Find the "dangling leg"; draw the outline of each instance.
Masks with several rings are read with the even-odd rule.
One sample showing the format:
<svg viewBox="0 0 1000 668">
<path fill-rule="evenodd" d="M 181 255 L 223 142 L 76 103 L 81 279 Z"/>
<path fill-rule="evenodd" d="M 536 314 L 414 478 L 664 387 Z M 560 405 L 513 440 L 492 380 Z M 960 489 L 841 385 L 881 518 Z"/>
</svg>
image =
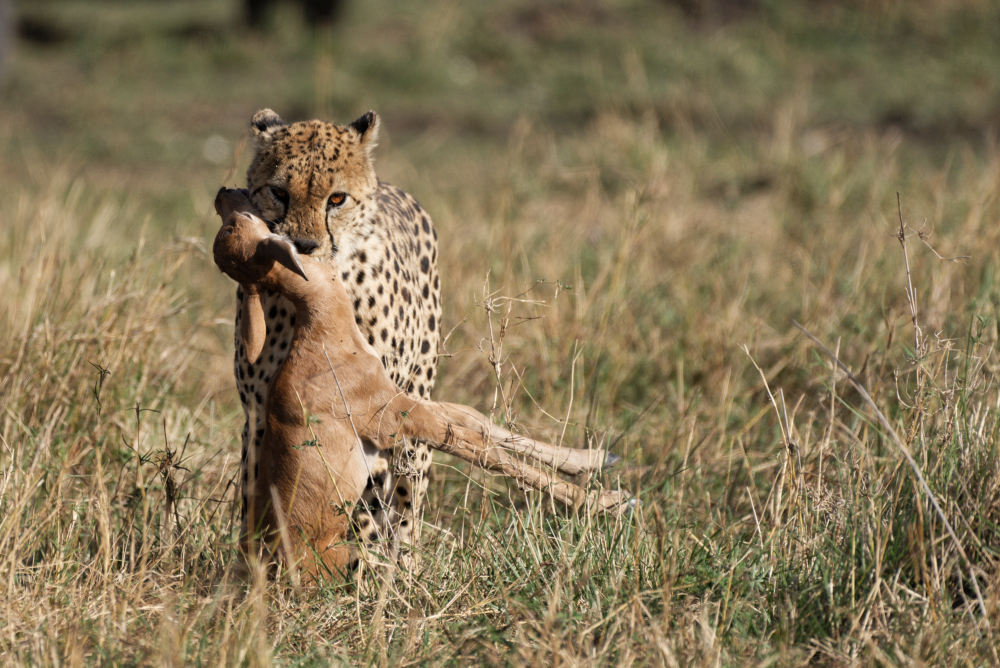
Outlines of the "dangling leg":
<svg viewBox="0 0 1000 668">
<path fill-rule="evenodd" d="M 392 403 L 386 409 L 404 416 L 400 423 L 402 435 L 429 440 L 438 449 L 484 468 L 502 473 L 524 486 L 547 491 L 558 501 L 571 506 L 590 504 L 605 510 L 615 509 L 630 501 L 629 495 L 623 492 L 596 490 L 588 492 L 580 487 L 534 467 L 520 458 L 540 451 L 555 452 L 565 449 L 542 442 L 532 441 L 530 452 L 507 441 L 490 439 L 495 435 L 482 414 L 466 406 L 425 401 L 414 403 L 411 399 Z"/>
</svg>

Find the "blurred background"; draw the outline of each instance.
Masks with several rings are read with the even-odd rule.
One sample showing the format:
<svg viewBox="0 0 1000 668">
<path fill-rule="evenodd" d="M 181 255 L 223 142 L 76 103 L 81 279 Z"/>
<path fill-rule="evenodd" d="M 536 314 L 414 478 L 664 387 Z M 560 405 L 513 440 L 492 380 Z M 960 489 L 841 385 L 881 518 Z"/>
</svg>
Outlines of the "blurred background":
<svg viewBox="0 0 1000 668">
<path fill-rule="evenodd" d="M 776 0 L 688 0 L 386 4 L 295 0 L 104 2 L 45 1 L 4 2 L 3 154 L 8 188 L 33 185 L 25 165 L 41 159 L 53 167 L 85 169 L 89 186 L 154 200 L 157 218 L 167 206 L 179 224 L 235 163 L 241 172 L 246 157 L 238 152 L 246 121 L 256 107 L 271 106 L 288 118 L 350 119 L 372 106 L 385 116 L 384 172 L 397 182 L 434 173 L 433 189 L 404 184 L 424 197 L 442 197 L 455 207 L 453 192 L 469 190 L 462 173 L 476 184 L 502 167 L 491 159 L 527 124 L 564 152 L 566 141 L 617 118 L 623 127 L 645 122 L 652 133 L 647 143 L 682 147 L 696 140 L 714 153 L 719 190 L 735 197 L 748 188 L 767 189 L 764 164 L 754 179 L 738 173 L 737 155 L 751 153 L 781 130 L 812 136 L 814 148 L 862 133 L 900 133 L 914 149 L 937 150 L 939 159 L 960 145 L 980 146 L 998 119 L 997 32 L 993 3 L 970 0 L 787 2 Z M 599 176 L 612 182 L 621 170 L 608 168 Z M 574 163 L 566 171 L 592 166 Z"/>
<path fill-rule="evenodd" d="M 963 205 L 947 196 L 947 182 L 995 147 L 1000 103 L 1000 16 L 994 3 L 974 0 L 862 1 L 699 0 L 459 3 L 167 0 L 154 2 L 4 2 L 4 55 L 0 135 L 4 220 L 41 193 L 73 184 L 83 201 L 120 204 L 129 212 L 110 223 L 122 250 L 141 234 L 158 242 L 209 236 L 211 195 L 220 184 L 244 184 L 246 123 L 255 109 L 270 106 L 290 120 L 317 118 L 346 122 L 371 107 L 383 116 L 379 176 L 413 193 L 433 215 L 444 237 L 442 266 L 448 323 L 467 317 L 488 273 L 496 288 L 515 295 L 539 280 L 585 288 L 622 253 L 650 257 L 651 275 L 623 294 L 643 334 L 632 351 L 646 358 L 627 384 L 660 382 L 674 376 L 678 342 L 706 335 L 697 313 L 746 308 L 748 316 L 781 329 L 810 299 L 788 283 L 822 277 L 831 267 L 812 252 L 818 228 L 861 230 L 894 213 L 894 190 L 906 188 L 906 199 L 936 230 L 946 230 Z M 637 249 L 622 241 L 630 234 L 644 240 Z M 625 263 L 636 280 L 634 257 Z"/>
<path fill-rule="evenodd" d="M 134 495 L 115 484 L 115 463 L 133 462 L 123 439 L 162 454 L 189 443 L 176 481 L 180 523 L 202 521 L 204 546 L 234 532 L 229 507 L 211 517 L 199 501 L 212 493 L 230 502 L 242 419 L 231 375 L 233 290 L 205 250 L 218 225 L 211 199 L 220 185 L 243 185 L 249 157 L 246 126 L 254 110 L 271 106 L 287 120 L 315 118 L 346 122 L 373 108 L 383 119 L 376 164 L 379 176 L 418 198 L 438 225 L 445 326 L 437 398 L 474 404 L 502 420 L 574 446 L 604 438 L 628 458 L 622 479 L 656 510 L 661 542 L 642 555 L 591 573 L 601 597 L 622 597 L 630 615 L 568 604 L 579 594 L 540 565 L 483 597 L 501 610 L 451 627 L 434 615 L 412 627 L 429 634 L 426 659 L 440 640 L 455 648 L 484 623 L 505 648 L 508 616 L 521 621 L 526 645 L 575 653 L 577 623 L 602 632 L 601 658 L 623 662 L 652 650 L 651 627 L 683 659 L 787 655 L 847 662 L 858 647 L 903 648 L 891 656 L 948 662 L 948 643 L 983 637 L 948 625 L 960 587 L 948 566 L 961 562 L 898 466 L 898 455 L 844 383 L 791 325 L 797 319 L 840 353 L 899 427 L 950 510 L 978 568 L 994 574 L 1000 510 L 995 419 L 997 314 L 1000 303 L 1000 6 L 992 0 L 512 0 L 469 2 L 158 0 L 0 0 L 0 332 L 0 418 L 6 439 L 32 449 L 16 475 L 59 482 L 19 503 L 63 518 L 78 497 L 108 508 L 108 523 L 131 527 Z M 464 535 L 479 489 L 450 464 L 436 465 L 426 535 Z M 107 624 L 96 614 L 74 632 L 96 644 L 122 635 L 125 661 L 151 656 L 128 648 L 130 626 Z M 474 578 L 447 553 L 432 581 L 442 604 Z M 54 519 L 17 549 L 47 556 L 68 541 Z M 47 469 L 92 473 L 104 457 L 107 487 L 72 487 Z M 539 621 L 538 599 L 567 618 L 566 626 Z M 283 649 L 322 640 L 304 623 Z M 926 647 L 905 644 L 923 624 L 938 625 Z M 89 532 L 75 528 L 83 549 L 106 555 Z M 907 230 L 908 269 L 897 239 L 901 214 Z M 761 378 L 783 397 L 780 422 Z M 537 550 L 514 540 L 512 564 Z M 158 495 L 170 486 L 153 472 L 144 479 Z M 915 333 L 906 272 L 915 292 L 919 332 Z M 167 559 L 166 570 L 208 568 Z M 618 584 L 636 566 L 635 590 Z M 480 605 L 455 594 L 461 611 Z"/>
</svg>

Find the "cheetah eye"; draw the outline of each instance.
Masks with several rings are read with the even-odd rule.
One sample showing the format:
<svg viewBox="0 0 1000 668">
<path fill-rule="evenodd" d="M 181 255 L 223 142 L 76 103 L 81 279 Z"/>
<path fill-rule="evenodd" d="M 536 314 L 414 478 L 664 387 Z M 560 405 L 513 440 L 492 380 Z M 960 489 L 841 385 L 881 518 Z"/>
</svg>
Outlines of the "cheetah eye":
<svg viewBox="0 0 1000 668">
<path fill-rule="evenodd" d="M 337 208 L 341 206 L 346 202 L 348 195 L 343 192 L 336 192 L 331 194 L 328 200 L 327 209 L 330 210 Z"/>
<path fill-rule="evenodd" d="M 272 197 L 287 209 L 289 201 L 289 195 L 287 191 L 277 186 L 268 186 L 268 191 Z"/>
</svg>

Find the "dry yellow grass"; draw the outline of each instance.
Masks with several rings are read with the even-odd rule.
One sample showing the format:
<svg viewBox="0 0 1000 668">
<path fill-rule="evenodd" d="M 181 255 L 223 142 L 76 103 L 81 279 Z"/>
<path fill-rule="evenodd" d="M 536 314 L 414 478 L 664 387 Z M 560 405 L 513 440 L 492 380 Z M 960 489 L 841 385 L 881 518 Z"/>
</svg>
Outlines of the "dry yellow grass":
<svg viewBox="0 0 1000 668">
<path fill-rule="evenodd" d="M 816 18 L 781 3 L 732 23 L 692 26 L 670 9 L 636 4 L 542 11 L 520 2 L 466 12 L 447 2 L 388 18 L 354 10 L 336 42 L 301 34 L 286 14 L 275 37 L 221 37 L 210 48 L 185 36 L 228 20 L 224 3 L 178 3 L 145 10 L 148 23 L 115 2 L 87 11 L 61 2 L 44 18 L 93 29 L 56 50 L 20 44 L 4 86 L 19 102 L 0 112 L 6 192 L 0 207 L 0 519 L 0 649 L 6 661 L 26 664 L 517 663 L 993 663 L 1000 622 L 997 562 L 1000 551 L 998 251 L 1000 247 L 1000 151 L 996 131 L 996 10 L 983 3 L 824 7 Z M 626 521 L 551 513 L 543 501 L 444 459 L 435 466 L 422 568 L 411 574 L 376 564 L 354 585 L 306 593 L 258 578 L 246 586 L 235 583 L 234 487 L 241 421 L 231 376 L 232 289 L 205 253 L 215 188 L 240 179 L 239 130 L 257 105 L 337 118 L 376 105 L 386 121 L 379 172 L 419 197 L 440 229 L 447 340 L 436 397 L 475 405 L 505 422 L 571 445 L 605 438 L 628 462 L 609 478 L 639 493 L 642 509 Z M 849 366 L 918 466 L 954 533 L 952 537 L 873 410 L 793 323 L 799 321 Z M 901 197 L 912 300 L 898 234 L 897 191 Z M 151 112 L 142 100 L 155 93 L 163 108 Z"/>
</svg>

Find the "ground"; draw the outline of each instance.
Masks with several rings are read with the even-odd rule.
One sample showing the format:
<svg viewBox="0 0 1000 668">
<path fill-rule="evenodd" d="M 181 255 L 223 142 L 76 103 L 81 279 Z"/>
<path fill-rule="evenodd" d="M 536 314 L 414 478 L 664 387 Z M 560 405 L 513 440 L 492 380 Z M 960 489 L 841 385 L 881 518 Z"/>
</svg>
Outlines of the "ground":
<svg viewBox="0 0 1000 668">
<path fill-rule="evenodd" d="M 237 27 L 238 2 L 80 3 L 18 3 L 22 34 L 6 62 L 0 113 L 0 270 L 2 343 L 0 361 L 0 650 L 18 661 L 266 663 L 407 662 L 801 663 L 996 663 L 1000 506 L 997 404 L 1000 202 L 1000 14 L 984 1 L 887 3 L 759 2 L 728 16 L 725 1 L 694 17 L 668 2 L 454 4 L 351 3 L 333 33 L 306 31 L 287 2 L 269 36 Z M 571 445 L 604 438 L 627 460 L 606 482 L 634 489 L 644 504 L 626 523 L 548 510 L 542 501 L 444 458 L 434 466 L 421 571 L 371 570 L 357 586 L 299 593 L 271 583 L 225 587 L 236 551 L 235 490 L 241 416 L 231 379 L 232 289 L 206 255 L 215 189 L 240 182 L 249 154 L 241 139 L 249 113 L 266 105 L 294 118 L 350 119 L 373 107 L 383 118 L 377 173 L 418 197 L 439 228 L 446 354 L 435 396 L 492 410 L 495 419 Z M 848 364 L 896 434 L 894 439 L 859 392 L 792 323 L 799 322 Z M 922 487 L 901 450 L 909 450 L 929 487 Z"/>
</svg>

